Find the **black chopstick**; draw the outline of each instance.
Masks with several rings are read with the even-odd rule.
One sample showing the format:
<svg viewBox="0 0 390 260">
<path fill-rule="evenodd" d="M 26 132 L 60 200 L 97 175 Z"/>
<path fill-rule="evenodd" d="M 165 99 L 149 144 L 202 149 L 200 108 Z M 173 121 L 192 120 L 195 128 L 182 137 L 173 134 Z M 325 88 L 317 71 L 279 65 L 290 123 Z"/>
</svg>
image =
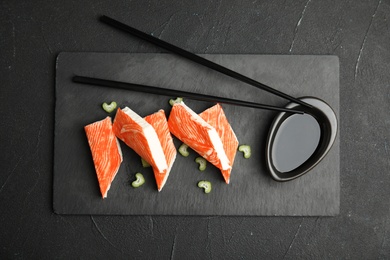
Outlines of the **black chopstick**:
<svg viewBox="0 0 390 260">
<path fill-rule="evenodd" d="M 125 24 L 104 15 L 100 17 L 101 21 L 118 29 L 120 29 L 129 33 L 132 35 L 147 41 L 165 49 L 188 59 L 224 74 L 241 81 L 261 89 L 269 92 L 286 99 L 304 106 L 311 108 L 312 106 L 306 103 L 287 94 L 277 90 L 243 75 L 211 61 L 176 46 L 140 31 Z"/>
<path fill-rule="evenodd" d="M 90 77 L 78 76 L 73 76 L 73 82 L 85 84 L 101 86 L 122 89 L 135 91 L 153 94 L 169 96 L 176 97 L 180 97 L 203 101 L 236 105 L 255 108 L 272 110 L 276 111 L 303 114 L 302 111 L 272 106 L 255 103 L 227 98 L 195 93 L 178 90 L 156 87 L 144 85 L 122 82 Z"/>
</svg>

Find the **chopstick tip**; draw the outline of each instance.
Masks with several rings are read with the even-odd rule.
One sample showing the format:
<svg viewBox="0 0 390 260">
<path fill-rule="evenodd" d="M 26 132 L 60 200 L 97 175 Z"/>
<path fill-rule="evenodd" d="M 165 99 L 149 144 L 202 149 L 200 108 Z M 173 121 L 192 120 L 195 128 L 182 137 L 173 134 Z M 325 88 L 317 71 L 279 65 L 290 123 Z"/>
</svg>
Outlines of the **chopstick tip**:
<svg viewBox="0 0 390 260">
<path fill-rule="evenodd" d="M 78 75 L 74 75 L 72 78 L 72 82 L 79 83 L 83 83 L 83 79 L 84 79 L 86 78 Z"/>
</svg>

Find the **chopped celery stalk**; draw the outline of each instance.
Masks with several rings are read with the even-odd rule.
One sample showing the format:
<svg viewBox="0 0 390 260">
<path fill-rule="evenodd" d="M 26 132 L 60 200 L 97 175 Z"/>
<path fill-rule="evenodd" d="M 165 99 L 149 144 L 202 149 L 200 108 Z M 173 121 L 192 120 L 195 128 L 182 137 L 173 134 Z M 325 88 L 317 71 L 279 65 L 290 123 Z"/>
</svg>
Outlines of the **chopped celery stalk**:
<svg viewBox="0 0 390 260">
<path fill-rule="evenodd" d="M 106 103 L 106 102 L 102 104 L 102 108 L 107 112 L 110 113 L 116 109 L 117 105 L 118 104 L 114 101 L 113 101 L 109 104 Z"/>
<path fill-rule="evenodd" d="M 242 151 L 244 155 L 244 158 L 250 158 L 251 154 L 251 147 L 248 145 L 240 145 L 238 148 L 238 149 L 241 153 Z"/>
<path fill-rule="evenodd" d="M 188 146 L 188 144 L 187 146 L 184 142 L 179 148 L 179 152 L 182 156 L 187 157 L 189 155 Z"/>
<path fill-rule="evenodd" d="M 144 168 L 151 167 L 151 165 L 146 161 L 142 158 L 141 157 L 141 161 L 142 165 Z"/>
<path fill-rule="evenodd" d="M 205 193 L 210 193 L 212 188 L 211 182 L 203 180 L 198 182 L 198 186 L 199 188 L 203 188 Z"/>
<path fill-rule="evenodd" d="M 199 164 L 199 169 L 200 171 L 204 171 L 206 168 L 207 163 L 206 159 L 205 159 L 202 157 L 197 157 L 195 160 L 195 162 Z"/>
<path fill-rule="evenodd" d="M 172 107 L 175 103 L 179 103 L 183 101 L 183 98 L 179 97 L 175 98 L 177 99 L 171 99 L 170 98 L 169 103 Z"/>
<path fill-rule="evenodd" d="M 132 186 L 135 188 L 137 188 L 144 184 L 145 182 L 145 180 L 142 174 L 141 173 L 137 173 L 135 174 L 136 180 L 132 182 Z"/>
</svg>

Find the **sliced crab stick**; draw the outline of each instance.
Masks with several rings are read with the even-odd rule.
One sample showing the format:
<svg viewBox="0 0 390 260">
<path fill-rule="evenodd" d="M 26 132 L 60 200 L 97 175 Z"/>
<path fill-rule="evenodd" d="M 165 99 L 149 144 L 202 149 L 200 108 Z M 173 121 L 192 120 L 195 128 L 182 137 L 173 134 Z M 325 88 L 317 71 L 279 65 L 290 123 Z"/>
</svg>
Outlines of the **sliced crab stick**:
<svg viewBox="0 0 390 260">
<path fill-rule="evenodd" d="M 224 150 L 221 139 L 214 127 L 213 127 L 198 115 L 182 102 L 178 102 L 173 105 L 168 121 L 169 131 L 184 143 L 186 144 L 203 157 L 218 168 L 222 170 L 227 170 L 231 169 L 230 162 Z"/>
<path fill-rule="evenodd" d="M 164 152 L 157 134 L 153 126 L 129 108 L 127 106 L 123 109 L 118 108 L 114 121 L 113 130 L 116 136 L 132 149 L 155 169 L 161 173 L 165 173 L 168 168 L 167 162 L 165 158 Z"/>
<path fill-rule="evenodd" d="M 169 131 L 168 125 L 166 117 L 164 110 L 160 110 L 153 114 L 149 115 L 144 118 L 150 125 L 152 125 L 156 132 L 162 147 L 168 167 L 166 171 L 162 172 L 158 171 L 154 166 L 153 168 L 154 174 L 158 190 L 161 191 L 167 180 L 173 164 L 175 160 L 177 153 L 176 148 L 175 148 L 171 134 Z"/>
<path fill-rule="evenodd" d="M 239 143 L 235 134 L 229 123 L 223 110 L 221 104 L 217 104 L 211 107 L 199 114 L 201 118 L 205 120 L 210 125 L 215 128 L 223 144 L 223 147 L 229 161 L 231 168 L 225 170 L 221 169 L 222 174 L 226 183 L 228 184 L 230 180 L 230 176 Z"/>
<path fill-rule="evenodd" d="M 122 154 L 120 146 L 118 141 L 113 131 L 111 119 L 110 117 L 106 117 L 106 118 L 100 121 L 95 122 L 84 127 L 90 148 L 99 184 L 101 193 L 103 198 L 107 197 L 108 190 L 110 189 L 112 181 L 113 181 L 119 169 L 120 165 L 122 161 Z"/>
</svg>

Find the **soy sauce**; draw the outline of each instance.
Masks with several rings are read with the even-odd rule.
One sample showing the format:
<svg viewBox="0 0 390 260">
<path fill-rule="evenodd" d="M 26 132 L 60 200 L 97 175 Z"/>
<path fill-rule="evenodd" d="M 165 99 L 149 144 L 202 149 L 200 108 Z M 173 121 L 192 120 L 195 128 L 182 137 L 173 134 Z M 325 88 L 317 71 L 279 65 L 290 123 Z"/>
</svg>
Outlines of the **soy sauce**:
<svg viewBox="0 0 390 260">
<path fill-rule="evenodd" d="M 282 173 L 292 171 L 304 163 L 315 151 L 320 141 L 321 133 L 320 126 L 315 118 L 309 114 L 297 114 L 287 117 L 279 127 L 278 131 L 275 136 L 272 151 L 273 164 L 278 171 Z"/>
</svg>

